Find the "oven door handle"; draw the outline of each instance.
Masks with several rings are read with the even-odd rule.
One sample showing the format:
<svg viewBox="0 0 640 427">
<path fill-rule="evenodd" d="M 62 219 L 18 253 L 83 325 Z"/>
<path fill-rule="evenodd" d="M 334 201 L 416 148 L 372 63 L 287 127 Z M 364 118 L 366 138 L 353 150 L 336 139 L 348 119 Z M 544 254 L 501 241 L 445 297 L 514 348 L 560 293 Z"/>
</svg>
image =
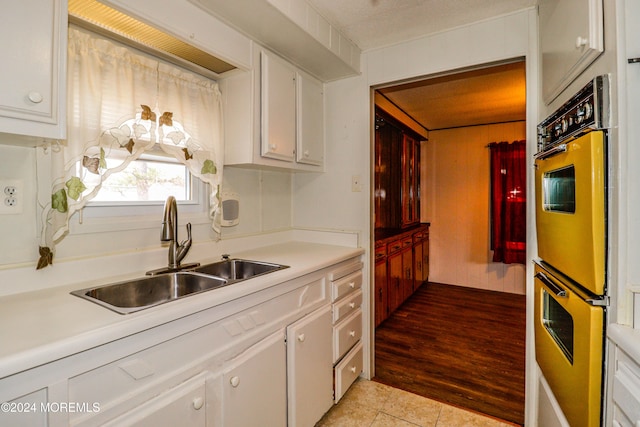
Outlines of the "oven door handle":
<svg viewBox="0 0 640 427">
<path fill-rule="evenodd" d="M 542 151 L 535 154 L 534 157 L 535 160 L 543 160 L 547 158 L 551 157 L 557 154 L 563 153 L 567 151 L 567 144 L 560 144 L 546 151 Z"/>
<path fill-rule="evenodd" d="M 563 289 L 557 285 L 552 281 L 542 272 L 537 272 L 539 273 L 536 273 L 535 277 L 545 284 L 556 296 L 561 297 L 567 297 L 567 291 Z"/>
</svg>

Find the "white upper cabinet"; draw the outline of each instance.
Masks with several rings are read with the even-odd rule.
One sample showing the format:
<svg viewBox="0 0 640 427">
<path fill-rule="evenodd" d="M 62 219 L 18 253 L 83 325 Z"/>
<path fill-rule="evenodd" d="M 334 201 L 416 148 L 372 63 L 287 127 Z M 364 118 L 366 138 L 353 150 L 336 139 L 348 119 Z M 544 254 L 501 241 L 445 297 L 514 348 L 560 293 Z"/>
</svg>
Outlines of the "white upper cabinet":
<svg viewBox="0 0 640 427">
<path fill-rule="evenodd" d="M 539 6 L 540 45 L 542 57 L 542 71 L 543 99 L 546 104 L 550 103 L 581 73 L 604 51 L 603 30 L 603 9 L 602 0 L 542 0 Z"/>
<path fill-rule="evenodd" d="M 3 59 L 3 75 L 0 81 L 0 132 L 56 139 L 65 137 L 65 123 L 66 119 L 65 94 L 67 30 L 67 0 L 42 1 L 38 0 L 23 0 L 18 2 L 11 2 L 0 16 L 0 36 L 2 40 L 0 47 L 0 54 Z"/>
<path fill-rule="evenodd" d="M 296 158 L 297 162 L 307 164 L 321 166 L 324 160 L 324 87 L 321 82 L 302 72 L 298 72 L 296 77 L 297 89 L 297 119 Z"/>
<path fill-rule="evenodd" d="M 293 161 L 296 143 L 296 71 L 291 65 L 273 55 L 262 51 L 260 64 L 261 74 L 261 154 L 265 157 L 288 161 Z"/>
<path fill-rule="evenodd" d="M 219 81 L 223 99 L 225 147 L 225 165 L 257 165 L 262 167 L 277 168 L 300 171 L 322 171 L 324 159 L 324 86 L 322 82 L 269 51 L 258 48 L 254 62 L 254 67 L 249 71 L 238 71 L 227 76 Z"/>
</svg>

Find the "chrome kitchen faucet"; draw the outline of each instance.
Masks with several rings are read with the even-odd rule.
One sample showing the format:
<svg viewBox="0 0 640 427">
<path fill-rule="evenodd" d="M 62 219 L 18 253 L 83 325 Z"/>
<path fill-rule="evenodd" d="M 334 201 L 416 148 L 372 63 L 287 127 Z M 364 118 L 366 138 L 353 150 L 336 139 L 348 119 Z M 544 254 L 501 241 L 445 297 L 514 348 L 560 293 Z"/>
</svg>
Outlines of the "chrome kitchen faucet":
<svg viewBox="0 0 640 427">
<path fill-rule="evenodd" d="M 183 269 L 197 267 L 200 263 L 181 265 L 181 262 L 188 252 L 192 244 L 191 223 L 186 223 L 187 235 L 187 239 L 182 242 L 178 243 L 178 209 L 176 200 L 174 196 L 168 196 L 164 206 L 161 236 L 161 241 L 169 241 L 168 264 L 167 268 L 160 269 L 147 272 L 147 276 L 181 270 Z"/>
</svg>

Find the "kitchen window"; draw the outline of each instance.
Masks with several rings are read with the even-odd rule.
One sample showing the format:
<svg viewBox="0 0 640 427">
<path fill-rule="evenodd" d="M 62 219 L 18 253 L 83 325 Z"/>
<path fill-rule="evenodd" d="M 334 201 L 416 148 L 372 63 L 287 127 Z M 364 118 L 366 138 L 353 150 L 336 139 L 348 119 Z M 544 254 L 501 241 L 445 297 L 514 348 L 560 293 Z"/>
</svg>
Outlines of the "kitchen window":
<svg viewBox="0 0 640 427">
<path fill-rule="evenodd" d="M 70 231 L 70 218 L 76 216 L 81 223 L 84 217 L 125 217 L 113 224 L 128 222 L 128 218 L 156 215 L 147 222 L 157 223 L 158 208 L 170 194 L 187 206 L 182 212 L 200 212 L 211 224 L 213 230 L 219 233 L 219 194 L 222 178 L 222 160 L 223 156 L 221 96 L 216 82 L 87 30 L 69 26 L 67 96 L 68 112 L 67 141 L 53 142 L 47 151 L 51 165 L 51 184 L 40 188 L 42 192 L 50 189 L 50 196 L 44 195 L 39 200 L 50 200 L 43 208 L 39 269 L 52 263 L 55 244 Z"/>
</svg>

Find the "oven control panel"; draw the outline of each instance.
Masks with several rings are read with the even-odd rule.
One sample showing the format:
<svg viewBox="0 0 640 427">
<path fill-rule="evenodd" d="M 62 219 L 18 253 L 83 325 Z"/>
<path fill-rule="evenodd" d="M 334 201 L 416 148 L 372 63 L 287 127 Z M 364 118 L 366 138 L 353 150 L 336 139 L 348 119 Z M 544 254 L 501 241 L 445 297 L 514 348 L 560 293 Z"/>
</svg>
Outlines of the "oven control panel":
<svg viewBox="0 0 640 427">
<path fill-rule="evenodd" d="M 596 77 L 554 113 L 538 125 L 538 152 L 542 153 L 551 149 L 566 140 L 575 137 L 592 130 L 610 128 L 610 100 L 609 96 L 610 82 L 608 74 Z"/>
</svg>

